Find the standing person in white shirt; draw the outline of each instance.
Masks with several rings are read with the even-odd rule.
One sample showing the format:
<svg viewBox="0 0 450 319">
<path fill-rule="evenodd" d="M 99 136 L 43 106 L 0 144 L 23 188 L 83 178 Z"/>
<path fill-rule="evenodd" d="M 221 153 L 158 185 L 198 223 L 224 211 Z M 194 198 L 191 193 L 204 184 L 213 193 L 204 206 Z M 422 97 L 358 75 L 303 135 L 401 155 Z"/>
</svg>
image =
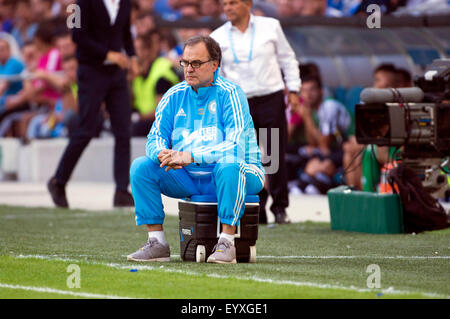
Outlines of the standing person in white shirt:
<svg viewBox="0 0 450 319">
<path fill-rule="evenodd" d="M 223 58 L 220 71 L 222 75 L 240 86 L 246 95 L 249 103 L 251 114 L 259 137 L 261 128 L 267 129 L 267 143 L 263 147 L 265 154 L 271 156 L 273 161 L 273 155 L 278 153 L 278 163 L 266 163 L 266 166 L 274 167 L 278 166 L 278 170 L 273 174 L 268 174 L 268 184 L 269 192 L 265 188 L 260 194 L 260 223 L 267 223 L 267 217 L 265 208 L 269 193 L 273 201 L 270 208 L 274 215 L 276 223 L 290 223 L 289 219 L 286 213 L 286 209 L 289 205 L 285 156 L 285 150 L 287 142 L 287 126 L 285 113 L 284 90 L 286 86 L 289 91 L 288 100 L 293 110 L 297 109 L 299 102 L 298 92 L 301 84 L 298 63 L 294 52 L 290 46 L 283 32 L 279 21 L 273 18 L 255 16 L 251 14 L 252 0 L 222 0 L 223 8 L 228 21 L 209 35 L 220 44 Z M 275 133 L 278 128 L 279 136 L 278 145 L 271 145 L 271 133 Z"/>
</svg>

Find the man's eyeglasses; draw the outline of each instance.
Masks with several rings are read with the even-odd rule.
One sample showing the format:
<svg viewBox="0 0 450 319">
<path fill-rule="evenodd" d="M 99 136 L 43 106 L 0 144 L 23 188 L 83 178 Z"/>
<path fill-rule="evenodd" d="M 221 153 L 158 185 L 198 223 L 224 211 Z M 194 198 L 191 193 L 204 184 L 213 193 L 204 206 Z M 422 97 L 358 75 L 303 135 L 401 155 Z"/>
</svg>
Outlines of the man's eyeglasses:
<svg viewBox="0 0 450 319">
<path fill-rule="evenodd" d="M 193 67 L 191 68 L 197 69 L 199 68 L 205 63 L 212 61 L 211 59 L 208 60 L 203 62 L 198 60 L 191 61 L 191 62 L 184 60 L 180 60 L 180 66 L 184 67 L 182 68 L 186 68 L 190 65 Z"/>
</svg>

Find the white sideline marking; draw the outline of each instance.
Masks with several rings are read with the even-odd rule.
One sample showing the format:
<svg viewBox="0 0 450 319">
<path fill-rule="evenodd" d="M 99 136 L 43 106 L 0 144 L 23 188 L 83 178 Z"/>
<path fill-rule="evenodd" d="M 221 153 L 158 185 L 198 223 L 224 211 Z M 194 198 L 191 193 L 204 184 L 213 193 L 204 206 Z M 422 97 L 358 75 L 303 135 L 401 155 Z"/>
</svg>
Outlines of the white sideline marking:
<svg viewBox="0 0 450 319">
<path fill-rule="evenodd" d="M 63 295 L 67 295 L 79 297 L 91 298 L 108 299 L 132 299 L 129 297 L 124 297 L 120 296 L 108 295 L 90 293 L 76 292 L 56 289 L 45 287 L 35 287 L 31 286 L 13 285 L 0 283 L 0 288 L 15 289 L 47 293 L 50 293 Z"/>
<path fill-rule="evenodd" d="M 450 256 L 344 256 L 316 256 L 301 255 L 297 256 L 257 256 L 257 258 L 268 259 L 325 259 L 360 259 L 358 258 L 365 259 L 450 259 Z"/>
<path fill-rule="evenodd" d="M 391 287 L 385 289 L 375 290 L 377 289 L 360 288 L 353 286 L 348 286 L 324 284 L 313 282 L 302 282 L 286 280 L 278 280 L 255 277 L 225 276 L 225 275 L 213 273 L 205 273 L 181 270 L 179 269 L 170 269 L 163 263 L 159 263 L 155 266 L 128 263 L 128 265 L 112 263 L 106 263 L 68 258 L 57 257 L 57 255 L 48 256 L 40 255 L 19 255 L 12 257 L 19 258 L 31 258 L 47 260 L 52 260 L 70 262 L 83 262 L 94 265 L 101 265 L 118 269 L 131 269 L 159 271 L 171 273 L 176 273 L 195 276 L 203 276 L 222 279 L 233 279 L 251 281 L 281 285 L 288 285 L 312 287 L 316 288 L 335 289 L 347 290 L 361 292 L 381 292 L 384 294 L 419 294 L 424 296 L 433 298 L 450 299 L 450 295 L 446 295 L 419 291 L 398 290 Z M 266 256 L 269 257 L 275 257 L 279 258 L 281 256 Z M 400 257 L 408 257 L 406 256 L 397 256 Z M 418 257 L 426 257 L 424 256 L 415 256 Z M 312 257 L 319 257 L 317 256 L 309 256 Z M 175 257 L 173 254 L 171 257 Z"/>
<path fill-rule="evenodd" d="M 365 259 L 423 259 L 450 259 L 450 256 L 344 256 L 323 256 L 303 255 L 281 256 L 262 255 L 258 255 L 256 259 L 360 259 L 358 258 Z M 180 255 L 175 254 L 171 254 L 171 257 L 176 258 L 180 258 Z M 128 255 L 122 255 L 122 257 L 126 257 Z M 79 255 L 82 256 L 90 256 L 88 255 Z"/>
</svg>

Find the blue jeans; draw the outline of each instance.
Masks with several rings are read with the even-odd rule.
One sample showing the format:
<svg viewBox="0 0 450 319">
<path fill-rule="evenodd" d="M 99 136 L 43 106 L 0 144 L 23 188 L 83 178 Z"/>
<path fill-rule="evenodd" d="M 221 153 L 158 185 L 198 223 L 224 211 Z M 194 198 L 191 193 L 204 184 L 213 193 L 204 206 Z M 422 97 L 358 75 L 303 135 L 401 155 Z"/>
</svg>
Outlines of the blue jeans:
<svg viewBox="0 0 450 319">
<path fill-rule="evenodd" d="M 136 225 L 149 224 L 163 224 L 165 215 L 163 209 L 161 194 L 175 198 L 185 198 L 193 195 L 208 194 L 216 194 L 218 201 L 218 213 L 221 223 L 237 227 L 245 209 L 245 195 L 257 195 L 264 187 L 264 171 L 259 166 L 243 163 L 217 163 L 209 176 L 200 178 L 193 178 L 184 168 L 167 172 L 148 157 L 139 157 L 131 164 L 130 175 L 131 189 L 135 203 Z"/>
</svg>

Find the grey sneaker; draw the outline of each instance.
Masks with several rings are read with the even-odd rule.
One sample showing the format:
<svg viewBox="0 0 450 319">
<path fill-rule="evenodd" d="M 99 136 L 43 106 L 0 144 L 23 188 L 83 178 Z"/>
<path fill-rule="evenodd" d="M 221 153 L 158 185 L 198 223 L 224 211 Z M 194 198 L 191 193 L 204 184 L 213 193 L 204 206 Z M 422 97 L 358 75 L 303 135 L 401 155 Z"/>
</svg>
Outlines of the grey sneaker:
<svg viewBox="0 0 450 319">
<path fill-rule="evenodd" d="M 215 246 L 213 250 L 213 253 L 208 257 L 207 262 L 210 263 L 235 264 L 237 263 L 236 258 L 236 249 L 234 245 L 232 243 L 225 239 L 221 238 L 220 237 L 218 242 Z"/>
<path fill-rule="evenodd" d="M 168 244 L 164 245 L 159 242 L 156 238 L 152 238 L 133 254 L 127 256 L 127 261 L 147 262 L 152 261 L 156 261 L 165 262 L 170 261 L 170 249 Z"/>
</svg>

